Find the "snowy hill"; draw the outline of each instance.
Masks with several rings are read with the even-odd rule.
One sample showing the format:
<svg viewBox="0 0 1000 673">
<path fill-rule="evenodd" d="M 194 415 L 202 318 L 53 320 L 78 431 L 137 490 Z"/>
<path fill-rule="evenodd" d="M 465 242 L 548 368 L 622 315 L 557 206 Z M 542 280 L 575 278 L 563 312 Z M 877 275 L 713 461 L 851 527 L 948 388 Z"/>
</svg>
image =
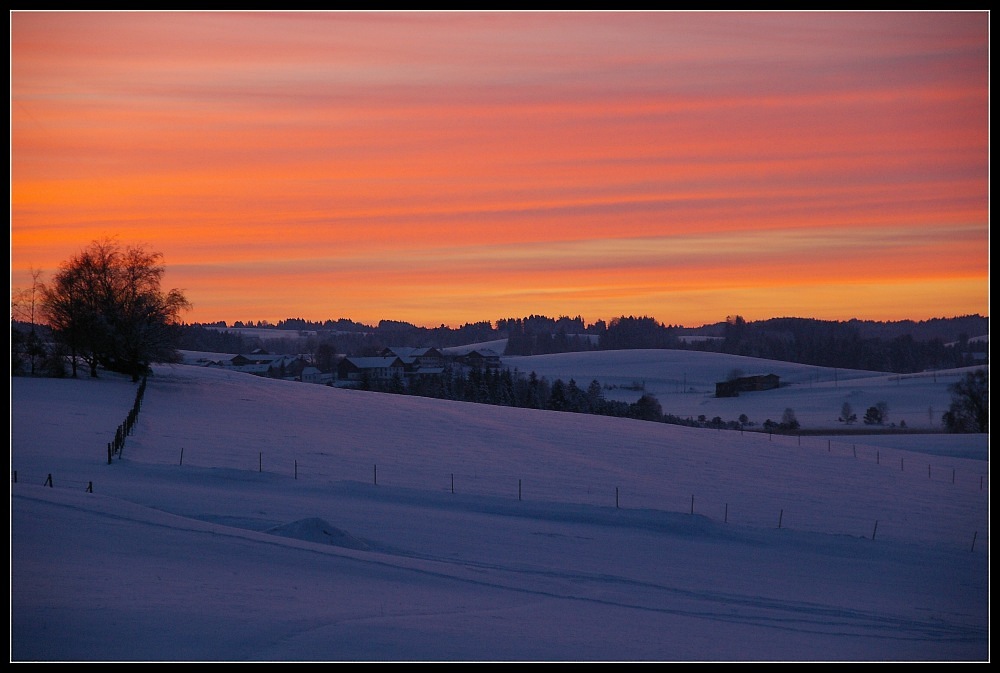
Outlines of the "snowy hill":
<svg viewBox="0 0 1000 673">
<path fill-rule="evenodd" d="M 110 374 L 99 380 L 11 379 L 11 660 L 407 661 L 608 660 L 986 660 L 988 656 L 989 461 L 972 449 L 954 451 L 961 439 L 938 434 L 911 451 L 870 436 L 860 440 L 784 437 L 343 390 L 181 365 L 158 367 L 148 383 L 138 422 L 122 453 L 108 464 L 106 446 L 134 400 L 136 386 Z M 880 376 L 838 373 L 835 384 L 789 370 L 780 373 L 798 386 L 796 412 L 833 403 L 810 401 L 810 394 L 906 384 Z M 696 388 L 716 377 L 693 362 L 676 362 Z M 623 381 L 641 371 L 640 360 L 614 363 Z M 575 364 L 593 377 L 595 362 Z M 901 392 L 889 409 L 906 408 Z"/>
<path fill-rule="evenodd" d="M 838 420 L 844 403 L 848 402 L 861 420 L 867 408 L 885 401 L 889 411 L 889 423 L 919 430 L 936 431 L 941 429 L 941 416 L 952 400 L 947 387 L 975 368 L 956 369 L 904 374 L 826 368 L 733 355 L 680 350 L 650 350 L 597 351 L 503 358 L 504 366 L 524 372 L 534 372 L 551 380 L 559 378 L 568 383 L 571 379 L 584 389 L 594 379 L 605 387 L 605 397 L 633 403 L 645 392 L 659 399 L 664 412 L 682 417 L 720 417 L 725 421 L 736 420 L 742 413 L 759 426 L 766 420 L 780 421 L 785 409 L 792 409 L 804 430 L 846 429 Z M 715 383 L 727 380 L 734 370 L 746 375 L 773 374 L 780 376 L 781 387 L 776 390 L 743 393 L 733 398 L 715 398 Z"/>
</svg>

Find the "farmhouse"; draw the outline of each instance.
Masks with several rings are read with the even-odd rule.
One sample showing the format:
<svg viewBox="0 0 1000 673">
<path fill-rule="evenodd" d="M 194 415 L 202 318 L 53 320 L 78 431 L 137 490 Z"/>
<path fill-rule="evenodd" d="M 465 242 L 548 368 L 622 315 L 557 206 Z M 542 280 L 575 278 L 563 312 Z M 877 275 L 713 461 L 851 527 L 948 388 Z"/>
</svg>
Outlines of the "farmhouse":
<svg viewBox="0 0 1000 673">
<path fill-rule="evenodd" d="M 302 369 L 299 379 L 301 382 L 308 383 L 312 383 L 328 385 L 332 385 L 333 379 L 333 373 L 325 373 L 313 366 L 307 366 Z"/>
<path fill-rule="evenodd" d="M 381 351 L 380 355 L 384 357 L 397 356 L 403 363 L 407 374 L 424 373 L 435 369 L 439 374 L 445 363 L 445 356 L 437 349 L 432 347 L 428 348 L 402 347 L 387 347 Z"/>
<path fill-rule="evenodd" d="M 397 376 L 402 377 L 406 370 L 403 362 L 398 356 L 378 356 L 376 357 L 345 357 L 340 361 L 337 371 L 337 378 L 342 381 L 360 383 L 366 379 L 373 381 L 388 381 Z"/>
<path fill-rule="evenodd" d="M 738 396 L 740 392 L 747 392 L 769 390 L 779 388 L 779 376 L 772 374 L 768 374 L 734 378 L 736 379 L 716 383 L 716 397 L 733 397 Z"/>
<path fill-rule="evenodd" d="M 472 350 L 459 357 L 459 361 L 463 364 L 471 367 L 480 368 L 499 368 L 501 365 L 501 355 L 491 349 L 481 348 Z"/>
<path fill-rule="evenodd" d="M 428 348 L 402 347 L 387 347 L 380 352 L 382 357 L 398 357 L 403 364 L 404 370 L 404 376 L 408 379 L 431 379 L 439 377 L 444 373 L 446 358 L 438 349 L 432 347 Z"/>
<path fill-rule="evenodd" d="M 307 365 L 305 358 L 301 356 L 269 354 L 260 350 L 250 354 L 238 354 L 227 360 L 220 360 L 212 363 L 212 365 L 235 371 L 271 378 L 291 378 L 298 379 L 302 371 Z"/>
</svg>

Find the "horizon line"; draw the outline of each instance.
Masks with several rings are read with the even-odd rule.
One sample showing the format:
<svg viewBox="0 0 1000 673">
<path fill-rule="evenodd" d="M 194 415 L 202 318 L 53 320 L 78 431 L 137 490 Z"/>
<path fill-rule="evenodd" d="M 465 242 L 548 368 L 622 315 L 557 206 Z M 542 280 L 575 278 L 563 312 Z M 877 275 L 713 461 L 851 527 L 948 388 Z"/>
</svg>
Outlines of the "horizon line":
<svg viewBox="0 0 1000 673">
<path fill-rule="evenodd" d="M 375 329 L 383 322 L 397 323 L 420 329 L 432 330 L 443 329 L 456 330 L 469 326 L 488 323 L 492 329 L 498 329 L 497 324 L 503 320 L 525 320 L 531 318 L 540 318 L 556 321 L 567 319 L 572 321 L 579 320 L 583 323 L 585 329 L 596 326 L 600 322 L 607 324 L 624 318 L 653 320 L 658 324 L 669 328 L 694 329 L 722 324 L 727 322 L 730 316 L 714 322 L 708 322 L 693 326 L 669 323 L 650 315 L 622 314 L 609 319 L 601 318 L 589 322 L 580 315 L 572 316 L 565 315 L 553 316 L 542 314 L 528 314 L 488 320 L 468 321 L 457 326 L 443 323 L 435 326 L 417 324 L 409 321 L 390 318 L 382 318 L 373 323 L 342 316 L 337 318 L 326 318 L 320 320 L 291 316 L 274 321 L 263 319 L 247 322 L 242 320 L 228 321 L 224 320 L 183 322 L 180 324 L 191 326 L 217 326 L 222 322 L 228 330 L 236 327 L 236 323 L 241 323 L 243 327 L 255 329 L 278 328 L 280 323 L 300 320 L 307 323 L 347 322 Z M 979 313 L 972 313 L 924 318 L 882 319 L 860 318 L 837 319 L 819 318 L 800 315 L 775 315 L 769 318 L 749 319 L 735 312 L 731 317 L 741 317 L 748 324 L 778 320 L 810 320 L 818 322 L 845 323 L 855 322 L 874 323 L 898 323 L 907 322 L 920 323 L 967 318 L 980 318 L 988 321 L 990 316 Z M 257 325 L 263 321 L 264 325 Z"/>
</svg>

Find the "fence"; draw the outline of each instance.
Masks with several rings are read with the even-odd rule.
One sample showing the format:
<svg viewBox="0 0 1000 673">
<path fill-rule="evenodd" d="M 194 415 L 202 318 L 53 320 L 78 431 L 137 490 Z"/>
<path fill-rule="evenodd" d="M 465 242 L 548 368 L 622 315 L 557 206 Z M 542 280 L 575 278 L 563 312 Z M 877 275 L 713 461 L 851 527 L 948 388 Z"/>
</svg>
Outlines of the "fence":
<svg viewBox="0 0 1000 673">
<path fill-rule="evenodd" d="M 386 470 L 380 471 L 379 464 L 375 463 L 370 466 L 369 477 L 371 485 L 410 488 L 429 487 L 437 491 L 447 490 L 451 493 L 473 496 L 505 497 L 519 502 L 525 499 L 525 479 L 519 478 L 498 479 L 495 475 L 460 474 L 460 480 L 456 483 L 456 472 L 451 472 L 432 484 L 421 484 L 400 474 L 408 471 L 404 468 L 401 472 L 389 470 L 390 480 L 386 480 Z M 588 489 L 586 496 L 579 492 L 579 497 L 568 501 L 574 504 L 609 507 L 613 503 L 614 510 L 629 509 L 621 505 L 622 497 L 630 495 L 620 486 L 608 486 L 602 489 Z M 731 518 L 730 502 L 723 502 L 722 517 L 708 515 L 701 501 L 696 508 L 696 494 L 689 494 L 689 506 L 682 510 L 675 507 L 656 508 L 664 512 L 696 514 L 703 518 L 729 525 Z M 304 467 L 297 459 L 292 459 L 288 471 L 273 468 L 280 464 L 273 461 L 268 471 L 271 475 L 291 477 L 295 480 L 308 476 Z M 40 484 L 49 488 L 56 488 L 56 481 L 50 472 L 42 479 L 40 475 L 19 475 L 15 469 L 12 473 L 12 483 Z M 84 490 L 89 493 L 94 493 L 94 482 L 72 479 L 59 482 L 58 487 Z M 543 480 L 532 479 L 529 499 L 543 502 L 548 499 Z M 785 522 L 786 509 L 778 508 L 771 525 L 778 529 L 789 528 Z M 264 473 L 264 452 L 256 452 L 256 472 Z M 971 530 L 969 551 L 975 551 L 980 531 Z M 870 539 L 875 541 L 879 528 L 879 519 L 872 519 Z M 357 475 L 344 475 L 343 481 L 365 481 Z M 766 522 L 744 520 L 743 525 L 766 525 Z M 180 454 L 179 465 L 183 466 L 183 448 Z M 320 479 L 328 478 L 329 474 L 322 470 L 323 474 Z M 566 502 L 564 493 L 563 498 L 552 502 Z M 843 533 L 843 531 L 819 531 L 818 532 Z M 867 530 L 862 537 L 869 537 Z M 289 462 L 285 458 L 280 465 Z M 710 503 L 716 507 L 721 503 Z"/>
<path fill-rule="evenodd" d="M 917 517 L 906 523 L 895 517 L 901 513 L 872 510 L 867 516 L 861 508 L 852 508 L 830 528 L 829 510 L 839 510 L 838 501 L 828 500 L 820 509 L 828 513 L 818 519 L 782 500 L 780 492 L 749 501 L 751 494 L 721 495 L 725 489 L 714 488 L 712 493 L 698 493 L 697 484 L 667 485 L 661 490 L 651 491 L 648 484 L 632 484 L 597 474 L 591 483 L 578 475 L 565 480 L 556 473 L 546 476 L 528 471 L 520 475 L 508 465 L 501 470 L 481 469 L 414 469 L 414 465 L 401 465 L 391 459 L 375 462 L 368 451 L 350 458 L 320 450 L 296 457 L 291 450 L 277 449 L 266 451 L 251 449 L 228 454 L 224 462 L 213 452 L 201 453 L 197 447 L 179 448 L 172 464 L 184 467 L 250 471 L 317 484 L 350 483 L 516 501 L 526 500 L 619 509 L 693 514 L 720 523 L 850 535 L 876 539 L 925 524 Z M 947 459 L 922 461 L 913 452 L 900 457 L 898 453 L 878 447 L 785 435 L 764 440 L 784 444 L 774 448 L 794 452 L 805 442 L 805 450 L 857 460 L 858 470 L 877 469 L 889 478 L 893 471 L 904 473 L 897 478 L 909 483 L 922 480 L 944 497 L 955 488 L 965 502 L 988 495 L 988 476 L 949 466 Z M 971 545 L 982 548 L 985 538 L 971 524 L 967 533 Z M 960 530 L 953 530 L 959 545 L 964 535 Z"/>
<path fill-rule="evenodd" d="M 55 480 L 52 473 L 47 473 L 44 479 L 38 474 L 19 474 L 18 470 L 13 470 L 11 473 L 12 484 L 25 483 L 36 484 L 55 489 L 57 480 Z M 94 492 L 93 484 L 92 480 L 83 481 L 79 479 L 71 479 L 65 481 L 59 480 L 58 487 L 84 491 L 90 493 Z"/>
<path fill-rule="evenodd" d="M 263 473 L 266 465 L 270 474 L 324 481 L 337 480 L 426 489 L 471 495 L 509 497 L 518 501 L 525 499 L 562 501 L 588 505 L 622 507 L 623 502 L 635 507 L 666 512 L 687 512 L 724 523 L 735 521 L 738 507 L 731 500 L 702 498 L 696 503 L 696 493 L 674 491 L 671 499 L 659 499 L 651 506 L 649 494 L 638 494 L 627 484 L 603 483 L 573 494 L 560 485 L 558 495 L 546 493 L 547 480 L 536 475 L 491 475 L 446 471 L 437 476 L 409 474 L 407 468 L 395 469 L 388 462 L 380 473 L 380 464 L 357 459 L 345 463 L 342 458 L 321 461 L 319 452 L 307 464 L 283 451 L 277 451 L 265 462 L 265 451 L 253 450 L 252 470 Z M 746 433 L 757 437 L 766 434 L 767 440 L 786 448 L 804 448 L 842 456 L 848 455 L 856 460 L 907 473 L 907 478 L 918 478 L 924 471 L 928 480 L 981 491 L 988 490 L 988 475 L 963 473 L 941 461 L 917 459 L 917 454 L 909 453 L 903 456 L 876 447 L 799 435 L 755 433 Z M 142 404 L 146 383 L 145 377 L 138 387 L 132 408 L 117 429 L 114 440 L 108 443 L 108 464 L 116 454 L 121 459 L 126 438 L 133 433 Z M 751 523 L 744 519 L 740 524 L 765 525 L 788 528 L 784 507 L 774 507 L 773 520 L 766 522 L 761 518 Z M 23 483 L 42 483 L 48 487 L 55 487 L 53 474 L 20 476 Z M 879 532 L 879 521 L 873 515 L 862 536 L 875 540 Z M 59 482 L 60 487 L 94 490 L 93 482 Z M 210 460 L 201 467 L 230 467 L 241 470 L 252 469 L 249 463 L 227 466 Z M 855 534 L 862 535 L 860 518 L 855 516 L 848 525 Z M 197 452 L 188 451 L 189 465 L 198 463 Z M 180 447 L 177 465 L 185 465 L 185 449 Z M 970 528 L 971 547 L 975 548 L 978 532 Z M 18 483 L 18 472 L 11 473 L 14 483 Z M 643 495 L 647 500 L 638 503 Z"/>
<path fill-rule="evenodd" d="M 112 456 L 117 455 L 120 460 L 124 447 L 126 437 L 132 434 L 140 412 L 148 378 L 144 377 L 137 388 L 134 402 L 124 421 L 117 427 L 113 440 L 107 444 L 107 458 L 108 464 L 112 464 Z M 36 475 L 29 475 L 19 474 L 17 470 L 12 470 L 11 475 L 12 483 L 17 484 L 19 480 L 23 483 L 41 483 L 44 487 L 55 488 L 55 481 L 52 473 L 47 473 L 43 481 Z M 87 480 L 85 488 L 79 480 L 70 480 L 66 482 L 60 482 L 60 487 L 82 488 L 87 492 L 93 493 L 93 480 Z"/>
<path fill-rule="evenodd" d="M 117 427 L 113 442 L 108 442 L 107 449 L 107 458 L 108 464 L 112 464 L 112 457 L 116 454 L 120 460 L 125 444 L 126 437 L 132 434 L 136 422 L 140 411 L 147 382 L 147 378 L 144 376 L 137 389 L 135 401 L 131 409 L 128 413 L 125 420 Z"/>
</svg>

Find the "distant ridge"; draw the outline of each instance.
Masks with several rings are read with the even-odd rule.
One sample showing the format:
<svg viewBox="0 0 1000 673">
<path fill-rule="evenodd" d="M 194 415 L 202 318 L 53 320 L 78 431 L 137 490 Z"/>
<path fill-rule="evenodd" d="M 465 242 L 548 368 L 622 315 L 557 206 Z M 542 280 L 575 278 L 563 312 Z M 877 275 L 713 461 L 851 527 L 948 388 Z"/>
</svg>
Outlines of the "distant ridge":
<svg viewBox="0 0 1000 673">
<path fill-rule="evenodd" d="M 861 338 L 876 338 L 888 340 L 908 335 L 917 341 L 928 341 L 939 339 L 947 343 L 960 341 L 963 335 L 969 339 L 977 339 L 989 334 L 989 318 L 977 314 L 947 318 L 936 318 L 923 321 L 906 320 L 892 321 L 881 321 L 853 319 L 846 321 L 822 320 L 810 318 L 786 317 L 754 321 L 747 321 L 747 325 L 768 329 L 790 322 L 826 324 L 840 324 L 857 330 Z M 683 328 L 681 332 L 705 336 L 724 336 L 727 322 L 723 321 L 694 328 Z"/>
</svg>

